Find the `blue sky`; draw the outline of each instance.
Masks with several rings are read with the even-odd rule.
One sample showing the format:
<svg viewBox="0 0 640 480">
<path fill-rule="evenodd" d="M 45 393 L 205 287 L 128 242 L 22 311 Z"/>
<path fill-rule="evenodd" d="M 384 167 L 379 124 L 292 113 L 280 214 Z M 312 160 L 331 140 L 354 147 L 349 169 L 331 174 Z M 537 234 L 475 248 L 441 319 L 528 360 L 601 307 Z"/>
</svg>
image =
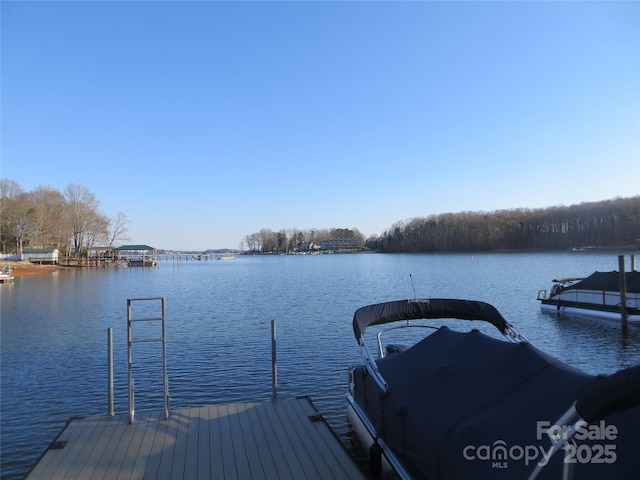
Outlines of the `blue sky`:
<svg viewBox="0 0 640 480">
<path fill-rule="evenodd" d="M 127 214 L 132 242 L 170 249 L 237 248 L 245 235 L 268 229 L 357 228 L 365 235 L 380 234 L 399 221 L 439 213 L 568 205 L 640 194 L 640 2 L 17 2 L 1 1 L 1 174 L 29 191 L 42 184 L 62 191 L 70 183 L 82 184 L 95 194 L 105 215 Z"/>
</svg>

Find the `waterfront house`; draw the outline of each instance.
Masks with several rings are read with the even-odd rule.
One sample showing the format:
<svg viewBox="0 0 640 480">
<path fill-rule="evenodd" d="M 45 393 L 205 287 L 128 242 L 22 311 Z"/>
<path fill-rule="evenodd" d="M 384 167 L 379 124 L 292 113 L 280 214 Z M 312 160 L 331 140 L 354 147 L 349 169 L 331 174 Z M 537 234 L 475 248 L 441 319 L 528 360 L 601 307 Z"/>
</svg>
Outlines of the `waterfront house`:
<svg viewBox="0 0 640 480">
<path fill-rule="evenodd" d="M 321 250 L 352 250 L 358 248 L 358 240 L 355 238 L 337 238 L 333 239 L 321 240 Z"/>
</svg>

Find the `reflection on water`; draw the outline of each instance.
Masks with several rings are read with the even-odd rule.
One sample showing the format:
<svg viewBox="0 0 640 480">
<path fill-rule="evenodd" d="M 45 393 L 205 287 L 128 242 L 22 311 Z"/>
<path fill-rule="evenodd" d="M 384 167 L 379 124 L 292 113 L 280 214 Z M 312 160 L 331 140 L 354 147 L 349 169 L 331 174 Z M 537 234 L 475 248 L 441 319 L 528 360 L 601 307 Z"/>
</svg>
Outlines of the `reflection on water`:
<svg viewBox="0 0 640 480">
<path fill-rule="evenodd" d="M 558 316 L 539 313 L 540 318 L 549 332 L 553 332 L 550 336 L 546 347 L 555 352 L 561 352 L 565 361 L 592 374 L 609 373 L 621 368 L 626 368 L 640 363 L 640 328 L 636 325 L 630 325 L 624 333 L 620 325 L 603 320 L 567 315 Z M 586 344 L 590 348 L 583 348 Z"/>
<path fill-rule="evenodd" d="M 550 254 L 428 255 L 338 255 L 257 257 L 241 256 L 232 262 L 161 262 L 158 268 L 96 269 L 66 271 L 40 277 L 16 278 L 13 284 L 0 285 L 1 309 L 1 376 L 2 480 L 22 478 L 70 417 L 78 415 L 99 415 L 107 413 L 106 329 L 113 326 L 116 412 L 127 410 L 126 361 L 126 299 L 165 296 L 167 300 L 167 354 L 171 407 L 178 408 L 232 402 L 267 400 L 271 394 L 271 356 L 270 321 L 277 320 L 279 396 L 309 395 L 343 441 L 348 442 L 344 395 L 347 389 L 347 365 L 361 362 L 351 323 L 355 309 L 367 304 L 413 297 L 413 288 L 419 297 L 448 297 L 481 300 L 495 305 L 512 324 L 537 347 L 589 373 L 609 373 L 640 361 L 640 329 L 631 327 L 624 337 L 619 326 L 581 319 L 558 318 L 541 314 L 535 299 L 538 289 L 547 288 L 554 277 L 585 275 L 593 271 L 617 269 L 616 254 L 562 253 Z M 134 349 L 138 362 L 136 374 L 136 411 L 162 408 L 159 344 Z"/>
</svg>

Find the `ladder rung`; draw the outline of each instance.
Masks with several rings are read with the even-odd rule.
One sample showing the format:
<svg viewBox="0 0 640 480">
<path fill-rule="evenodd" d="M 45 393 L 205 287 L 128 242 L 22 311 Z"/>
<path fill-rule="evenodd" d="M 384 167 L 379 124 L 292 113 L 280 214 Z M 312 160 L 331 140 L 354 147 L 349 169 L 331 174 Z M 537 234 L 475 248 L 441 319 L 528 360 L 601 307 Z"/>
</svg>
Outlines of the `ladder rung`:
<svg viewBox="0 0 640 480">
<path fill-rule="evenodd" d="M 136 343 L 155 342 L 161 342 L 164 340 L 161 338 L 150 338 L 148 339 L 133 339 L 132 338 L 131 343 Z"/>
<path fill-rule="evenodd" d="M 146 318 L 134 319 L 130 319 L 129 322 L 140 322 L 157 321 L 161 321 L 163 320 L 162 317 L 157 317 L 153 318 Z"/>
</svg>

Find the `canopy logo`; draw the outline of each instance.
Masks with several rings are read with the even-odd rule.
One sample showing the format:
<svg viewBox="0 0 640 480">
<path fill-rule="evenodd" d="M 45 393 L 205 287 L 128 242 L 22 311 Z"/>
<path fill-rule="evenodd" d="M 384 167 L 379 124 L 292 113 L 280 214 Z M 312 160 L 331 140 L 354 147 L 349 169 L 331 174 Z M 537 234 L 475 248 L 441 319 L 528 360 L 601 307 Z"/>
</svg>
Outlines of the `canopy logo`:
<svg viewBox="0 0 640 480">
<path fill-rule="evenodd" d="M 563 455 L 563 463 L 599 463 L 610 464 L 615 462 L 617 458 L 615 443 L 604 444 L 605 441 L 613 441 L 617 439 L 618 429 L 613 425 L 606 425 L 603 420 L 596 424 L 591 425 L 583 424 L 576 426 L 573 439 L 588 442 L 577 445 L 574 441 L 567 442 L 556 455 Z M 477 460 L 491 462 L 491 468 L 505 469 L 509 467 L 509 462 L 523 462 L 527 466 L 536 462 L 539 466 L 546 466 L 552 455 L 549 449 L 543 445 L 514 445 L 510 446 L 503 440 L 496 440 L 493 444 L 476 446 L 472 445 L 465 446 L 462 452 L 465 459 L 472 462 Z M 572 426 L 566 425 L 553 425 L 547 421 L 537 421 L 536 426 L 536 439 L 541 441 L 547 436 L 551 438 L 554 443 L 568 441 Z"/>
<path fill-rule="evenodd" d="M 463 455 L 465 459 L 471 461 L 473 460 L 492 461 L 492 468 L 508 468 L 508 461 L 524 461 L 525 466 L 537 461 L 541 465 L 545 465 L 548 461 L 544 447 L 531 445 L 524 446 L 516 445 L 509 447 L 505 441 L 501 440 L 497 440 L 491 445 L 483 445 L 477 446 L 467 445 L 463 450 Z"/>
</svg>

